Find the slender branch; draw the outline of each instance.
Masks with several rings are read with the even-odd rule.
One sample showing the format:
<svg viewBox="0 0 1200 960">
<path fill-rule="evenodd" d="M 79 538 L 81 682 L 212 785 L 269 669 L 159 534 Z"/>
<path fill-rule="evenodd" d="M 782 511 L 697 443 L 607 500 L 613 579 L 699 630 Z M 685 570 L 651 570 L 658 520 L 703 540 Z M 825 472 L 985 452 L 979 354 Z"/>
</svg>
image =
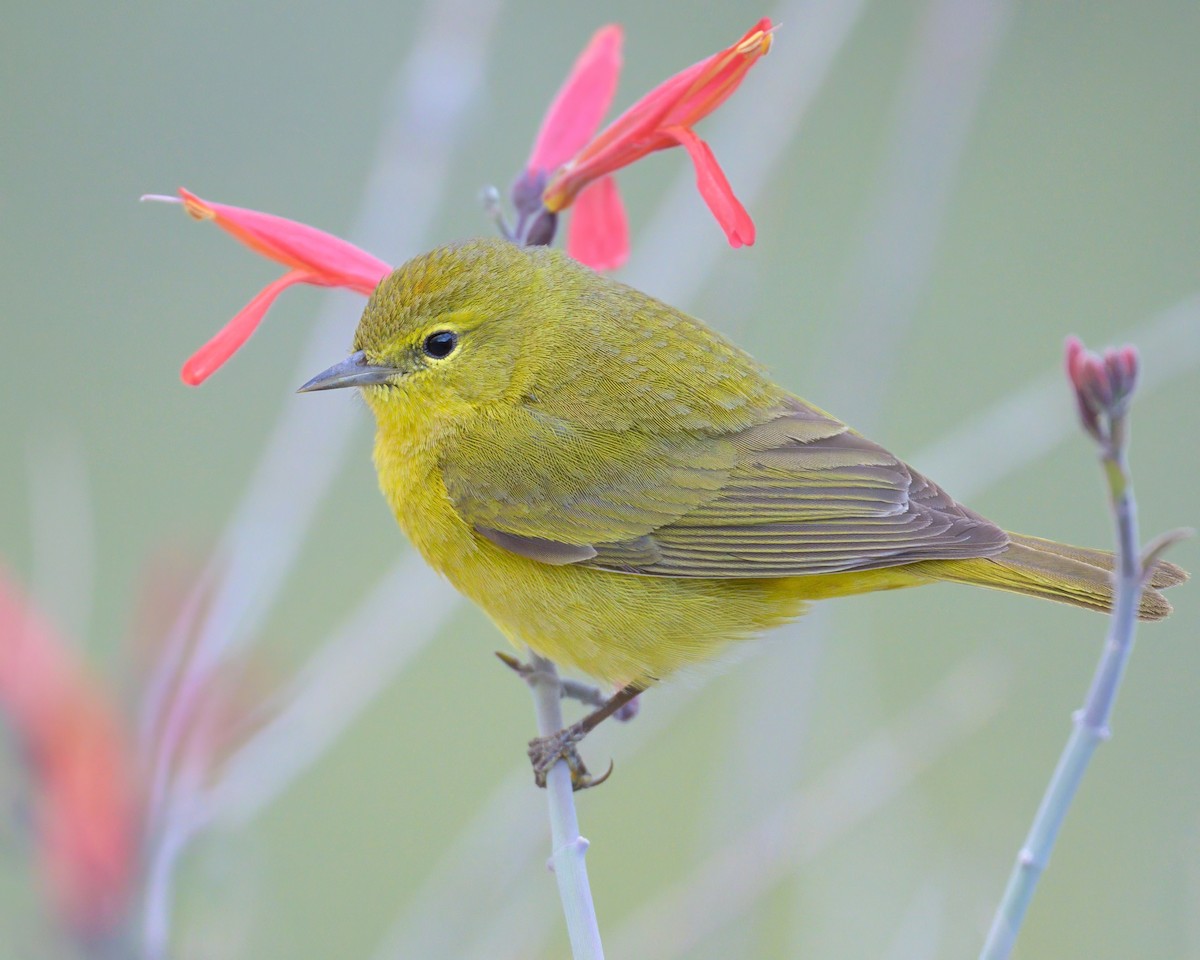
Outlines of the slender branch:
<svg viewBox="0 0 1200 960">
<path fill-rule="evenodd" d="M 1096 746 L 1110 735 L 1108 723 L 1119 685 L 1132 648 L 1145 572 L 1139 558 L 1136 504 L 1127 460 L 1128 402 L 1136 379 L 1137 355 L 1128 347 L 1124 353 L 1130 365 L 1126 375 L 1098 358 L 1083 356 L 1081 347 L 1068 346 L 1068 368 L 1078 396 L 1085 429 L 1097 440 L 1110 495 L 1117 543 L 1113 609 L 1106 642 L 1083 707 L 1073 717 L 1074 727 L 1038 809 L 1025 842 L 1018 855 L 980 956 L 982 960 L 1003 960 L 1009 956 L 1040 876 L 1044 871 L 1064 819 Z M 1071 357 L 1081 355 L 1083 368 L 1094 360 L 1090 372 L 1105 379 L 1100 383 L 1081 375 Z M 1108 359 L 1122 354 L 1110 350 Z M 1090 388 L 1099 385 L 1104 396 Z"/>
<path fill-rule="evenodd" d="M 588 843 L 580 834 L 574 803 L 572 778 L 567 763 L 561 759 L 548 773 L 546 788 L 551 826 L 552 852 L 549 863 L 557 879 L 574 960 L 603 960 L 603 951 L 585 863 L 585 855 Z M 564 728 L 561 705 L 562 685 L 553 663 L 530 652 L 534 669 L 526 678 L 534 698 L 539 736 L 549 736 Z"/>
<path fill-rule="evenodd" d="M 560 677 L 559 681 L 561 696 L 567 699 L 573 699 L 585 705 L 600 708 L 608 702 L 609 697 L 600 687 L 573 679 Z M 527 678 L 537 668 L 535 664 L 526 664 L 516 657 L 504 651 L 496 651 L 495 655 L 503 663 L 523 678 Z M 621 710 L 625 710 L 632 704 L 627 704 Z M 622 713 L 618 710 L 617 716 L 622 718 Z"/>
<path fill-rule="evenodd" d="M 188 770 L 175 781 L 173 792 L 178 793 L 178 799 L 173 798 L 172 814 L 154 845 L 150 849 L 146 867 L 145 894 L 141 922 L 141 960 L 165 960 L 170 956 L 169 948 L 176 869 L 179 860 L 196 834 L 208 825 L 207 818 L 194 801 L 199 784 L 195 770 Z"/>
<path fill-rule="evenodd" d="M 421 889 L 408 900 L 374 955 L 375 960 L 398 960 L 410 957 L 471 955 L 461 928 L 446 924 L 440 919 L 462 902 L 472 902 L 476 917 L 485 917 L 489 911 L 498 916 L 513 909 L 512 888 L 526 876 L 531 846 L 544 832 L 543 822 L 528 802 L 529 763 L 524 757 L 521 763 L 496 787 L 426 879 Z M 664 689 L 652 711 L 622 733 L 622 754 L 626 761 L 657 740 L 683 710 L 706 690 L 711 675 L 698 677 L 693 685 Z M 522 924 L 523 936 L 540 944 L 559 923 L 559 912 L 526 912 Z M 510 955 L 531 956 L 539 951 L 533 948 L 514 954 L 512 941 L 505 942 Z M 496 831 L 496 823 L 506 824 L 504 831 Z M 503 896 L 496 896 L 497 888 L 505 891 Z"/>
</svg>

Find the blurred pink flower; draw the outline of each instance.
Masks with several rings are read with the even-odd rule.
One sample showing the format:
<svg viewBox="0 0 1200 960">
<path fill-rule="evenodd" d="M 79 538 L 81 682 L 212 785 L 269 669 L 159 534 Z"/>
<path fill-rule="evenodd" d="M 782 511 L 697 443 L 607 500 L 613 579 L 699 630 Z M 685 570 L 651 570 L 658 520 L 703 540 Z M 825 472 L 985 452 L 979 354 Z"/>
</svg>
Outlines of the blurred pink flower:
<svg viewBox="0 0 1200 960">
<path fill-rule="evenodd" d="M 43 882 L 60 919 L 79 936 L 94 937 L 109 932 L 124 918 L 138 865 L 138 793 L 132 743 L 113 698 L 89 677 L 73 652 L 0 567 L 0 717 L 10 726 L 33 779 L 35 844 Z"/>
</svg>

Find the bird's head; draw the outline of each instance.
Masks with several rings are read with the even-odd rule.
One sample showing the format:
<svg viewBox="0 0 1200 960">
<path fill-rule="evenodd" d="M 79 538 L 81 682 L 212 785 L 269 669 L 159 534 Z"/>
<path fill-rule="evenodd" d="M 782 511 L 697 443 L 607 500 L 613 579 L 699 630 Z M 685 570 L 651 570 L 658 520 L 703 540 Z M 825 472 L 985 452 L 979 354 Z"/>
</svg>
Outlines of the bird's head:
<svg viewBox="0 0 1200 960">
<path fill-rule="evenodd" d="M 531 252 L 500 239 L 479 239 L 436 249 L 407 262 L 383 280 L 367 304 L 355 334 L 353 355 L 316 376 L 299 389 L 304 392 L 357 386 L 381 423 L 390 415 L 401 416 L 409 423 L 428 424 L 458 421 L 490 403 L 520 396 L 531 369 L 528 346 L 535 341 L 544 302 L 544 278 L 539 266 L 546 252 Z"/>
</svg>

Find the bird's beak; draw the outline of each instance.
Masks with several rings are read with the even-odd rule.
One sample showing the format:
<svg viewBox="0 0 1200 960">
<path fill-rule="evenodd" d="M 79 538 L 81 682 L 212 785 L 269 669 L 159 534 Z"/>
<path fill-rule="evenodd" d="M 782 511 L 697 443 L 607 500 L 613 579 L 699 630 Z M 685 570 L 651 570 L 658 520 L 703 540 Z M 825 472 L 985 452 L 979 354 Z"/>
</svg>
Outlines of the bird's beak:
<svg viewBox="0 0 1200 960">
<path fill-rule="evenodd" d="M 394 368 L 386 366 L 374 366 L 369 363 L 363 351 L 358 351 L 343 361 L 332 366 L 315 376 L 298 389 L 297 392 L 310 392 L 350 387 L 358 387 L 388 382 L 400 372 Z"/>
</svg>

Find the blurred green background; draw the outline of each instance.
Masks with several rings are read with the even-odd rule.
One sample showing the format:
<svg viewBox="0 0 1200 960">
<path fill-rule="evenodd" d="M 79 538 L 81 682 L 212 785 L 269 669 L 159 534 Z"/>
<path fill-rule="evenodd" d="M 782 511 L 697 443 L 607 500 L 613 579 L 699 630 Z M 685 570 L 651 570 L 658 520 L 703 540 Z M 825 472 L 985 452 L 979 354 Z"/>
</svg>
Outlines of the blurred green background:
<svg viewBox="0 0 1200 960">
<path fill-rule="evenodd" d="M 736 39 L 763 13 L 784 21 L 772 52 L 720 114 L 700 126 L 759 226 L 751 250 L 731 250 L 693 192 L 675 245 L 669 229 L 636 243 L 637 233 L 690 171 L 681 150 L 657 155 L 620 175 L 636 240 L 627 277 L 732 334 L 783 382 L 865 429 L 1008 528 L 1085 544 L 1112 539 L 1092 447 L 1074 429 L 1048 445 L 996 447 L 1016 466 L 943 456 L 935 444 L 1027 385 L 1049 376 L 1045 419 L 1070 415 L 1071 397 L 1056 384 L 1062 339 L 1070 331 L 1096 346 L 1127 337 L 1200 290 L 1200 8 L 1192 0 L 1087 4 L 795 3 L 781 8 L 616 1 L 603 5 L 418 3 L 9 4 L 0 38 L 0 552 L 136 709 L 136 673 L 128 666 L 138 594 L 164 551 L 200 566 L 237 504 L 274 424 L 288 408 L 353 407 L 354 437 L 291 574 L 257 634 L 250 672 L 280 684 L 329 635 L 406 546 L 378 494 L 370 462 L 369 416 L 351 397 L 294 395 L 294 388 L 341 353 L 304 368 L 300 348 L 324 297 L 309 287 L 286 292 L 253 342 L 202 389 L 184 388 L 180 362 L 278 271 L 172 207 L 138 205 L 138 195 L 186 186 L 213 200 L 274 212 L 347 235 L 380 145 L 380 128 L 403 89 L 418 100 L 453 98 L 460 84 L 470 103 L 449 165 L 412 171 L 418 195 L 441 191 L 427 246 L 489 230 L 476 200 L 480 186 L 506 185 L 524 161 L 543 109 L 591 31 L 610 20 L 626 25 L 626 63 L 616 108 L 670 73 Z M 1105 622 L 1096 615 L 949 585 L 830 604 L 731 661 L 644 697 L 642 717 L 588 745 L 594 766 L 610 755 L 617 773 L 604 788 L 579 798 L 601 928 L 620 957 L 973 957 L 1098 655 Z M 534 732 L 529 698 L 489 652 L 502 643 L 485 617 L 463 606 L 308 773 L 249 824 L 201 836 L 181 864 L 173 940 L 181 957 L 549 957 L 566 955 L 541 796 L 525 783 L 524 742 Z M 1195 584 L 1174 591 L 1175 617 L 1144 629 L 1115 715 L 1115 736 L 1098 754 L 1032 909 L 1016 954 L 1025 957 L 1200 957 L 1200 670 Z M 1133 451 L 1144 536 L 1198 521 L 1200 315 L 1194 303 L 1175 332 L 1144 344 L 1149 375 L 1167 373 L 1139 398 Z M 0 957 L 45 956 L 53 942 L 32 907 L 19 825 L 5 825 L 0 846 Z M 471 819 L 483 814 L 489 844 L 531 830 L 497 868 L 481 842 L 453 855 L 476 888 L 420 901 L 418 895 Z M 460 56 L 456 35 L 481 38 L 484 59 L 459 72 L 428 60 L 397 74 L 430 21 L 443 24 L 433 49 Z M 805 112 L 791 99 L 813 43 L 835 58 Z M 664 896 L 677 895 L 694 942 L 674 933 Z M 413 912 L 436 932 L 422 952 L 383 943 L 414 943 Z M 520 783 L 516 804 L 489 806 L 497 784 Z M 665 945 L 634 932 L 645 908 Z M 1200 548 L 1186 543 L 1172 556 L 1200 569 Z M 11 795 L 22 767 L 0 754 Z M 793 836 L 768 816 L 793 809 Z M 395 262 L 419 250 L 374 249 Z M 1038 408 L 1024 423 L 1033 437 L 1044 419 Z M 404 223 L 406 208 L 373 213 Z"/>
</svg>

